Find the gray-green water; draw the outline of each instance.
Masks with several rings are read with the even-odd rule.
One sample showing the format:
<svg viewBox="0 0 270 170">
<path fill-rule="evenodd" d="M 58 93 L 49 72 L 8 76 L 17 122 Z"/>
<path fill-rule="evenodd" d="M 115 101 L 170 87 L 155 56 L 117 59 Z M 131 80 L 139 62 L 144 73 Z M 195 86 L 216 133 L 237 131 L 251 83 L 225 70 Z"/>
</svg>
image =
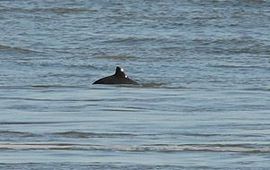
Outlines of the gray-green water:
<svg viewBox="0 0 270 170">
<path fill-rule="evenodd" d="M 185 0 L 181 1 L 171 0 L 166 1 L 132 0 L 121 1 L 99 0 L 86 1 L 80 0 L 66 1 L 54 0 L 38 1 L 32 0 L 18 1 L 0 0 L 0 168 L 5 169 L 242 169 L 270 169 L 270 15 L 270 2 L 261 0 L 243 0 L 239 1 L 225 0 Z M 140 83 L 140 86 L 113 86 L 91 85 L 94 81 L 104 76 L 111 75 L 117 65 L 123 67 L 129 76 Z"/>
</svg>

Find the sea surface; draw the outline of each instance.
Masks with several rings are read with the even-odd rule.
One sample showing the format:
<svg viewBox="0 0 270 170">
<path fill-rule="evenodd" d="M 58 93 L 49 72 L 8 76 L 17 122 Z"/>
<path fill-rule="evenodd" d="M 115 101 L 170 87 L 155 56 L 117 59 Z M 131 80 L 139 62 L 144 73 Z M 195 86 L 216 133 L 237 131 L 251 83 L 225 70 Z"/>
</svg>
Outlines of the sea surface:
<svg viewBox="0 0 270 170">
<path fill-rule="evenodd" d="M 68 0 L 0 0 L 0 169 L 113 169 L 117 170 L 166 169 L 270 169 L 270 1 L 265 0 Z M 114 73 L 116 66 L 122 67 L 129 77 L 137 81 L 141 85 L 91 85 L 95 80 Z"/>
</svg>

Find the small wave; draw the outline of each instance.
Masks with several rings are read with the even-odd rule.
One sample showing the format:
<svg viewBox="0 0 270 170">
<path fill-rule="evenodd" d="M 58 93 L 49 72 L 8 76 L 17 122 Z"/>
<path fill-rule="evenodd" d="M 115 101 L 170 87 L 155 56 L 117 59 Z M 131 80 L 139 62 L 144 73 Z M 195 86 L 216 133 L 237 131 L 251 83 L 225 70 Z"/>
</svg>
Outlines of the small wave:
<svg viewBox="0 0 270 170">
<path fill-rule="evenodd" d="M 45 122 L 41 121 L 26 122 L 24 121 L 16 121 L 12 122 L 4 121 L 2 122 L 0 122 L 0 125 L 27 125 L 42 124 L 57 124 L 72 123 L 77 123 L 88 122 L 86 121 L 53 121 L 49 122 L 43 121 Z"/>
<path fill-rule="evenodd" d="M 142 88 L 146 88 L 161 89 L 188 89 L 188 87 L 182 86 L 176 85 L 178 86 L 171 86 L 166 83 L 158 83 L 154 82 L 150 82 L 148 83 L 144 83 L 140 85 L 142 86 L 138 86 Z"/>
<path fill-rule="evenodd" d="M 28 49 L 20 47 L 14 47 L 5 45 L 1 45 L 0 43 L 0 51 L 12 51 L 22 53 L 28 53 L 26 54 L 31 53 L 42 53 L 31 49 Z"/>
<path fill-rule="evenodd" d="M 0 10 L 3 11 L 8 11 L 24 13 L 47 13 L 64 14 L 74 14 L 88 12 L 94 12 L 98 11 L 94 9 L 82 8 L 66 8 L 60 7 L 57 7 L 53 8 L 5 8 Z"/>
<path fill-rule="evenodd" d="M 160 40 L 155 37 L 138 36 L 130 36 L 128 37 L 119 37 L 113 38 L 109 40 L 104 41 L 104 43 L 135 43 L 148 42 L 152 42 Z"/>
<path fill-rule="evenodd" d="M 177 136 L 181 135 L 182 136 L 200 137 L 207 137 L 205 138 L 212 137 L 233 137 L 237 138 L 246 137 L 261 137 L 261 135 L 257 134 L 225 134 L 209 133 L 169 133 L 169 135 Z"/>
<path fill-rule="evenodd" d="M 136 134 L 124 133 L 101 133 L 85 132 L 69 131 L 65 132 L 62 132 L 52 133 L 52 135 L 61 136 L 61 137 L 78 138 L 105 138 L 122 137 L 129 137 L 136 136 Z"/>
<path fill-rule="evenodd" d="M 69 161 L 67 162 L 58 162 L 42 163 L 44 162 L 35 163 L 29 162 L 31 163 L 0 163 L 0 167 L 3 169 L 11 169 L 15 170 L 30 169 L 34 170 L 35 169 L 51 169 L 64 170 L 68 169 L 77 170 L 75 169 L 84 170 L 109 170 L 158 170 L 162 169 L 169 170 L 187 169 L 191 170 L 200 169 L 198 170 L 205 169 L 214 169 L 210 166 L 203 166 L 199 165 L 199 166 L 194 165 L 191 167 L 192 166 L 171 165 L 159 165 L 137 164 L 133 164 L 129 163 L 127 164 L 123 164 L 119 162 L 92 162 L 86 163 L 80 162 L 78 163 Z"/>
<path fill-rule="evenodd" d="M 262 91 L 269 92 L 270 91 L 270 87 L 261 87 L 255 88 L 256 87 L 252 88 L 246 88 L 242 90 L 251 91 Z"/>
<path fill-rule="evenodd" d="M 0 99 L 9 100 L 18 100 L 33 101 L 59 101 L 74 102 L 78 102 L 82 101 L 81 102 L 85 101 L 89 102 L 90 101 L 95 102 L 104 101 L 101 99 L 58 99 L 42 98 L 32 98 L 16 97 L 0 97 Z"/>
<path fill-rule="evenodd" d="M 113 108 L 109 109 L 100 109 L 103 111 L 116 112 L 137 112 L 139 111 L 135 109 L 123 108 Z"/>
<path fill-rule="evenodd" d="M 85 63 L 83 64 L 74 63 L 70 63 L 68 64 L 63 64 L 64 67 L 72 68 L 87 69 L 87 70 L 90 69 L 97 69 L 97 67 L 90 64 Z"/>
<path fill-rule="evenodd" d="M 61 85 L 59 84 L 58 86 L 57 84 L 53 85 L 43 85 L 39 84 L 41 85 L 33 85 L 30 87 L 37 88 L 79 88 L 82 86 L 75 86 Z"/>
<path fill-rule="evenodd" d="M 0 131 L 0 136 L 4 136 L 17 137 L 33 137 L 37 135 L 34 134 L 29 132 L 25 132 L 13 131 Z"/>
<path fill-rule="evenodd" d="M 264 145 L 256 146 L 258 145 L 236 144 L 194 144 L 172 145 L 163 144 L 145 145 L 134 146 L 114 145 L 107 146 L 103 145 L 93 145 L 81 144 L 59 143 L 0 143 L 0 149 L 28 150 L 91 150 L 110 151 L 133 152 L 229 152 L 252 153 L 270 153 L 270 146 Z"/>
<path fill-rule="evenodd" d="M 245 68 L 260 69 L 269 69 L 267 68 L 262 66 L 250 65 L 243 65 L 229 64 L 219 64 L 213 65 L 215 64 L 211 64 L 207 65 L 210 67 L 223 68 L 241 68 L 245 69 Z"/>
<path fill-rule="evenodd" d="M 120 61 L 124 61 L 129 60 L 133 61 L 139 58 L 135 56 L 125 55 L 100 55 L 102 56 L 97 56 L 93 58 L 100 59 L 107 59 Z"/>
<path fill-rule="evenodd" d="M 239 3 L 243 3 L 252 4 L 261 4 L 267 2 L 267 0 L 241 0 L 243 1 L 239 1 Z"/>
<path fill-rule="evenodd" d="M 15 89 L 27 89 L 31 88 L 28 86 L 0 86 L 0 89 L 8 89 L 6 90 Z"/>
<path fill-rule="evenodd" d="M 145 88 L 161 88 L 165 86 L 167 84 L 163 83 L 157 83 L 151 82 L 153 83 L 146 83 L 142 84 L 142 87 Z"/>
<path fill-rule="evenodd" d="M 268 44 L 253 37 L 246 36 L 242 36 L 242 37 L 231 38 L 213 39 L 194 39 L 191 41 L 201 48 L 195 49 L 198 50 L 202 50 L 205 52 L 209 53 L 228 54 L 263 54 L 267 55 L 270 52 Z M 211 45 L 211 49 L 207 48 L 205 48 Z"/>
<path fill-rule="evenodd" d="M 76 13 L 91 12 L 95 12 L 96 10 L 85 8 L 45 8 L 41 9 L 36 9 L 38 10 L 48 12 L 52 12 L 58 14 L 66 14 L 70 13 L 74 14 Z"/>
<path fill-rule="evenodd" d="M 157 89 L 188 89 L 188 87 L 182 86 L 168 86 L 168 84 L 164 83 L 157 83 L 153 82 L 145 83 L 140 83 L 140 81 L 138 81 L 139 83 L 139 85 L 125 84 L 117 84 L 110 86 L 113 87 L 111 86 L 120 87 L 118 86 L 129 88 L 142 88 Z M 100 88 L 96 88 L 94 89 L 98 89 Z M 136 78 L 135 80 L 137 81 Z M 102 89 L 104 89 L 103 87 Z"/>
<path fill-rule="evenodd" d="M 250 36 L 243 36 L 239 37 L 225 38 L 210 39 L 206 39 L 196 38 L 192 40 L 194 42 L 200 45 L 204 45 L 215 44 L 220 46 L 229 45 L 237 46 L 241 45 L 250 44 L 258 44 L 262 43 L 260 42 L 256 39 Z"/>
</svg>

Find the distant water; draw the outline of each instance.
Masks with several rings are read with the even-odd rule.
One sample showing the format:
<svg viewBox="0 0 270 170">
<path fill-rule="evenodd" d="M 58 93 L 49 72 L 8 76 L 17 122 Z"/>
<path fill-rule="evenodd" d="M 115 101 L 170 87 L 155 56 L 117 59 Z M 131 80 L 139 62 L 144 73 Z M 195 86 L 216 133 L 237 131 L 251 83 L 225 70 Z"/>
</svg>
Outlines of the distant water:
<svg viewBox="0 0 270 170">
<path fill-rule="evenodd" d="M 74 0 L 70 1 L 54 0 L 1 0 L 0 5 L 0 169 L 135 169 L 270 169 L 270 11 L 270 0 L 167 0 L 161 1 L 139 0 Z M 104 76 L 113 74 L 116 66 L 122 66 L 129 76 L 140 83 L 140 86 L 119 86 L 91 85 L 94 81 Z"/>
</svg>

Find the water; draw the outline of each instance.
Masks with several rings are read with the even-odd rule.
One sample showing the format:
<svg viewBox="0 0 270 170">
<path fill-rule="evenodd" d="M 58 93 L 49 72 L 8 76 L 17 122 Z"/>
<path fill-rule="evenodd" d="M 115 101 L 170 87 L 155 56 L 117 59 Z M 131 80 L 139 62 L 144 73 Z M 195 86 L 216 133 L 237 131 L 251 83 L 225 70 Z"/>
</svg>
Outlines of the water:
<svg viewBox="0 0 270 170">
<path fill-rule="evenodd" d="M 126 0 L 59 1 L 55 0 L 37 1 L 33 0 L 15 1 L 4 0 L 0 3 L 0 169 L 270 169 L 270 162 L 270 7 L 270 2 L 261 0 L 185 0 L 181 1 L 171 0 L 166 1 Z M 141 86 L 119 86 L 91 85 L 94 81 L 104 76 L 112 75 L 117 65 L 124 68 L 129 77 L 139 82 Z"/>
</svg>

